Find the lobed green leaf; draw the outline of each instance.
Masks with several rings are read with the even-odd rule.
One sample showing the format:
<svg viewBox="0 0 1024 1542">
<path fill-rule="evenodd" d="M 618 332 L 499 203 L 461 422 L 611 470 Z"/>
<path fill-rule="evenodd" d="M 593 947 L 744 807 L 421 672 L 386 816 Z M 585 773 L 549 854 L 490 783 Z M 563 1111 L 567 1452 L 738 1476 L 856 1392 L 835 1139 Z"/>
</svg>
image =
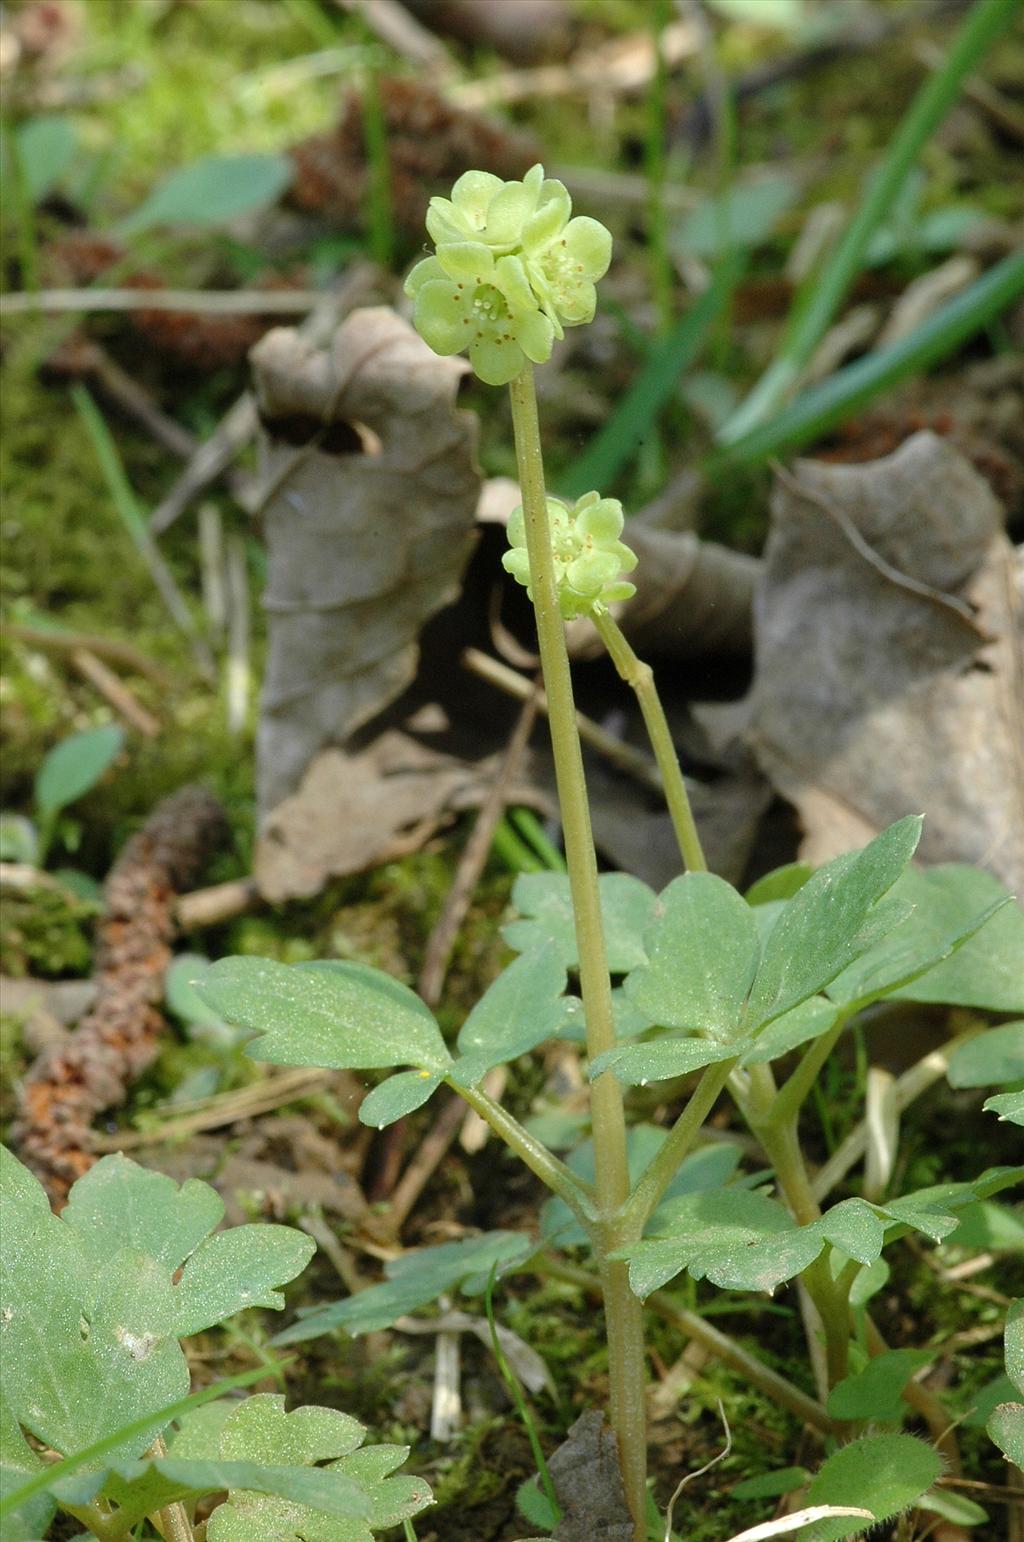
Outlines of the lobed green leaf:
<svg viewBox="0 0 1024 1542">
<path fill-rule="evenodd" d="M 314 1251 L 312 1240 L 286 1227 L 247 1226 L 205 1238 L 222 1213 L 221 1200 L 195 1179 L 182 1187 L 119 1156 L 104 1157 L 74 1186 L 63 1216 L 52 1216 L 43 1189 L 9 1151 L 0 1149 L 0 1195 L 5 1215 L 5 1243 L 0 1271 L 0 1338 L 4 1359 L 4 1392 L 12 1415 L 30 1432 L 62 1455 L 83 1450 L 128 1426 L 138 1426 L 133 1437 L 102 1455 L 106 1466 L 140 1454 L 166 1422 L 165 1409 L 188 1394 L 189 1371 L 177 1337 L 213 1324 L 249 1304 L 279 1305 L 282 1299 L 272 1288 L 296 1276 Z"/>
<path fill-rule="evenodd" d="M 517 952 L 526 954 L 553 943 L 559 960 L 567 968 L 579 967 L 569 880 L 565 873 L 534 873 L 520 875 L 513 888 L 512 903 L 522 916 L 502 927 L 502 937 Z M 608 955 L 608 968 L 614 974 L 627 973 L 645 960 L 643 937 L 657 899 L 653 890 L 630 874 L 612 872 L 599 875 L 599 891 Z"/>
<path fill-rule="evenodd" d="M 921 818 L 909 815 L 886 830 L 861 851 L 841 856 L 817 871 L 787 904 L 767 937 L 747 1008 L 747 1023 L 752 1027 L 771 1021 L 822 991 L 908 912 L 876 909 L 911 859 L 920 837 Z"/>
<path fill-rule="evenodd" d="M 250 957 L 231 957 L 214 963 L 197 986 L 201 998 L 228 1022 L 261 1034 L 246 1050 L 255 1058 L 287 1065 L 306 1065 L 337 1069 L 387 1069 L 402 1065 L 442 1072 L 452 1061 L 432 1013 L 414 992 L 383 972 L 361 964 L 334 961 L 291 965 Z"/>
<path fill-rule="evenodd" d="M 956 1088 L 991 1086 L 1002 1086 L 1024 1080 L 1024 1019 L 988 1029 L 960 1046 L 950 1058 L 947 1074 L 950 1085 Z"/>
<path fill-rule="evenodd" d="M 663 1027 L 708 1033 L 724 1044 L 736 1037 L 742 1019 L 744 1004 L 757 970 L 760 949 L 752 909 L 729 883 L 708 873 L 689 873 L 671 882 L 661 895 L 643 941 L 648 960 L 630 973 L 625 988 L 628 998 L 643 1012 Z"/>
<path fill-rule="evenodd" d="M 303 1342 L 340 1327 L 353 1336 L 390 1327 L 397 1318 L 433 1302 L 441 1293 L 484 1282 L 495 1263 L 503 1273 L 522 1264 L 535 1250 L 529 1238 L 519 1233 L 498 1231 L 407 1253 L 385 1265 L 386 1280 L 353 1296 L 301 1313 L 299 1320 L 274 1339 L 275 1346 Z"/>
</svg>

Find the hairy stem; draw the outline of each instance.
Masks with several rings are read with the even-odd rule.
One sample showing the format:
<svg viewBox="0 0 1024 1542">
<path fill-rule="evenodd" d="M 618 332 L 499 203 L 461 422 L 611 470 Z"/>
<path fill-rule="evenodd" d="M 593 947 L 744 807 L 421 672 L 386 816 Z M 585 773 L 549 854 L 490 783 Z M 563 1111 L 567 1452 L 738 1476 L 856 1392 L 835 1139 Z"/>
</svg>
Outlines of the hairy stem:
<svg viewBox="0 0 1024 1542">
<path fill-rule="evenodd" d="M 700 1315 L 680 1307 L 668 1291 L 655 1291 L 647 1300 L 648 1307 L 735 1370 L 754 1386 L 813 1428 L 823 1433 L 831 1432 L 832 1423 L 824 1407 Z M 596 1278 L 587 1270 L 558 1258 L 545 1258 L 539 1262 L 539 1270 L 546 1276 L 578 1285 L 585 1290 L 596 1293 L 599 1287 Z"/>
<path fill-rule="evenodd" d="M 686 868 L 691 871 L 707 871 L 707 865 L 669 727 L 650 666 L 641 661 L 610 614 L 604 612 L 595 614 L 592 619 L 619 675 L 635 693 L 661 776 L 666 800 L 679 848 Z"/>
<path fill-rule="evenodd" d="M 588 1053 L 592 1059 L 616 1044 L 594 847 L 563 624 L 556 596 L 540 436 L 532 368 L 528 363 L 509 386 L 532 591 L 575 924 Z M 621 1088 L 612 1073 L 605 1073 L 592 1084 L 592 1112 L 598 1221 L 593 1233 L 605 1297 L 609 1361 L 611 1416 L 619 1445 L 627 1494 L 634 1520 L 636 1542 L 642 1542 L 646 1495 L 646 1424 L 644 1398 L 645 1366 L 640 1303 L 630 1290 L 625 1266 L 607 1259 L 607 1250 L 619 1243 L 613 1222 L 629 1194 L 625 1122 Z"/>
<path fill-rule="evenodd" d="M 753 1131 L 760 1140 L 774 1168 L 777 1182 L 798 1225 L 809 1225 L 820 1218 L 821 1210 L 814 1194 L 800 1147 L 795 1114 L 781 1123 L 772 1118 L 778 1097 L 768 1067 L 751 1067 L 752 1098 L 744 1113 Z M 847 1375 L 850 1330 L 848 1301 L 833 1280 L 826 1250 L 801 1274 L 801 1278 L 820 1316 L 824 1332 L 829 1384 L 833 1385 Z"/>
</svg>

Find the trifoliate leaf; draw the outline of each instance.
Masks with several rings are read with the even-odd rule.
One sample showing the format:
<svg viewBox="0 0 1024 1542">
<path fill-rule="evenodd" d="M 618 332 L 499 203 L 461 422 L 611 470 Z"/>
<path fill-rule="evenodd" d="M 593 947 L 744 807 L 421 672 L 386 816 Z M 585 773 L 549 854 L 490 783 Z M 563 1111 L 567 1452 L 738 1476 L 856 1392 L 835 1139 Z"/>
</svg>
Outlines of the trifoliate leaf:
<svg viewBox="0 0 1024 1542">
<path fill-rule="evenodd" d="M 986 1429 L 990 1438 L 999 1448 L 1008 1461 L 1019 1467 L 1024 1466 L 1024 1404 L 1016 1403 L 1005 1403 L 998 1406 L 989 1418 Z"/>
<path fill-rule="evenodd" d="M 875 913 L 877 905 L 909 862 L 920 838 L 921 818 L 910 816 L 891 826 L 861 851 L 841 856 L 820 869 L 790 900 L 769 934 L 748 1004 L 747 1021 L 752 1028 L 781 1015 L 822 990 L 880 939 L 886 929 L 907 916 L 906 908 Z"/>
<path fill-rule="evenodd" d="M 195 1179 L 182 1187 L 119 1156 L 104 1157 L 74 1187 L 63 1216 L 53 1217 L 40 1184 L 4 1149 L 0 1155 L 0 1193 L 5 1217 L 0 1328 L 4 1365 L 4 1393 L 19 1424 L 63 1455 L 79 1450 L 153 1414 L 153 1426 L 103 1456 L 108 1465 L 139 1455 L 167 1421 L 162 1411 L 188 1393 L 189 1373 L 177 1336 L 218 1322 L 248 1303 L 280 1304 L 273 1289 L 297 1275 L 315 1248 L 310 1239 L 286 1227 L 247 1226 L 206 1238 L 222 1211 L 221 1200 Z"/>
<path fill-rule="evenodd" d="M 987 1099 L 982 1106 L 984 1110 L 996 1113 L 999 1119 L 1024 1127 L 1024 1086 L 1020 1089 L 1004 1094 L 998 1094 Z"/>
<path fill-rule="evenodd" d="M 363 1100 L 359 1108 L 359 1120 L 370 1128 L 383 1129 L 416 1110 L 428 1101 L 443 1080 L 441 1073 L 419 1070 L 396 1073 L 372 1090 Z"/>
<path fill-rule="evenodd" d="M 385 1265 L 386 1281 L 342 1300 L 309 1310 L 273 1341 L 277 1344 L 299 1343 L 340 1327 L 354 1336 L 388 1327 L 398 1318 L 434 1301 L 441 1294 L 486 1276 L 496 1263 L 502 1273 L 521 1264 L 535 1249 L 529 1238 L 521 1234 L 498 1230 L 476 1237 L 409 1252 Z"/>
<path fill-rule="evenodd" d="M 383 1446 L 359 1449 L 366 1432 L 357 1421 L 334 1409 L 307 1406 L 286 1414 L 283 1395 L 261 1394 L 245 1399 L 223 1425 L 219 1453 L 229 1475 L 227 1501 L 213 1512 L 206 1532 L 212 1542 L 249 1542 L 255 1536 L 289 1542 L 372 1542 L 373 1533 L 402 1523 L 433 1503 L 430 1489 L 419 1479 L 389 1476 L 408 1456 L 408 1447 Z M 273 1496 L 251 1488 L 251 1473 L 262 1466 L 275 1475 Z M 240 1482 L 230 1481 L 230 1471 L 237 1463 L 247 1471 Z"/>
<path fill-rule="evenodd" d="M 737 1053 L 737 1047 L 718 1043 L 712 1039 L 692 1038 L 663 1038 L 647 1043 L 621 1045 L 596 1057 L 590 1067 L 589 1074 L 591 1081 L 610 1070 L 624 1086 L 641 1086 L 683 1075 L 715 1062 L 730 1059 Z"/>
<path fill-rule="evenodd" d="M 859 1009 L 922 977 L 945 960 L 953 959 L 968 942 L 990 924 L 999 911 L 1012 902 L 1005 893 L 970 914 L 959 913 L 951 915 L 947 892 L 931 871 L 923 874 L 910 869 L 900 875 L 890 892 L 890 898 L 914 907 L 907 919 L 886 935 L 838 976 L 826 990 L 830 998 L 847 1008 Z"/>
<path fill-rule="evenodd" d="M 0 1391 L 0 1500 L 4 1500 L 42 1469 L 44 1464 L 39 1456 L 28 1444 L 17 1419 Z M 26 1542 L 45 1535 L 56 1508 L 51 1494 L 43 1493 L 31 1498 L 18 1510 L 5 1515 L 3 1526 L 6 1542 Z"/>
<path fill-rule="evenodd" d="M 935 1483 L 942 1470 L 942 1460 L 933 1448 L 909 1435 L 892 1434 L 864 1437 L 840 1448 L 829 1457 L 811 1481 L 806 1496 L 808 1504 L 863 1506 L 871 1510 L 877 1521 L 887 1520 L 908 1508 Z M 836 1542 L 840 1539 L 861 1534 L 866 1530 L 864 1522 L 850 1519 L 826 1519 L 813 1524 L 801 1533 L 801 1542 Z"/>
<path fill-rule="evenodd" d="M 950 1085 L 956 1088 L 987 1086 L 1003 1086 L 1024 1080 L 1024 1019 L 990 1028 L 959 1046 L 950 1057 L 947 1074 Z"/>
<path fill-rule="evenodd" d="M 569 880 L 565 873 L 522 874 L 515 882 L 511 901 L 522 917 L 502 927 L 502 937 L 520 954 L 537 949 L 550 941 L 556 945 L 560 962 L 568 969 L 579 966 Z M 626 973 L 646 960 L 643 938 L 656 902 L 655 892 L 631 874 L 607 873 L 599 876 L 599 889 L 608 957 L 608 967 L 613 974 Z"/>
<path fill-rule="evenodd" d="M 644 939 L 648 961 L 631 972 L 625 986 L 628 997 L 659 1025 L 709 1033 L 722 1043 L 735 1038 L 742 1018 L 745 999 L 753 981 L 760 952 L 752 909 L 727 882 L 708 873 L 689 873 L 671 882 L 661 895 Z"/>
<path fill-rule="evenodd" d="M 832 1418 L 839 1420 L 870 1420 L 884 1422 L 899 1422 L 907 1408 L 902 1395 L 905 1387 L 915 1372 L 935 1357 L 927 1350 L 899 1349 L 884 1351 L 870 1360 L 862 1370 L 841 1380 L 832 1388 L 827 1401 L 827 1411 Z"/>
<path fill-rule="evenodd" d="M 262 1036 L 246 1048 L 251 1057 L 280 1064 L 319 1066 L 335 1069 L 371 1069 L 413 1065 L 419 1069 L 442 1070 L 452 1061 L 432 1013 L 411 990 L 383 972 L 361 964 L 344 962 L 287 965 L 251 957 L 232 957 L 217 962 L 205 974 L 198 988 L 202 998 L 228 1022 L 258 1031 Z"/>
<path fill-rule="evenodd" d="M 898 999 L 968 1006 L 1002 1012 L 1024 1012 L 1024 913 L 1018 904 L 1005 905 L 952 956 L 893 993 Z M 934 926 L 949 935 L 995 905 L 1008 899 L 1007 891 L 990 873 L 962 864 L 946 864 L 914 876 L 912 898 L 923 904 L 924 889 L 930 890 L 927 906 Z"/>
<path fill-rule="evenodd" d="M 549 941 L 519 957 L 494 981 L 473 1008 L 458 1034 L 458 1047 L 467 1064 L 460 1075 L 458 1061 L 453 1074 L 462 1081 L 467 1070 L 475 1083 L 490 1069 L 526 1053 L 557 1034 L 561 1027 L 576 1016 L 580 1006 L 574 998 L 570 1004 L 565 998 L 566 970 L 557 942 Z"/>
</svg>

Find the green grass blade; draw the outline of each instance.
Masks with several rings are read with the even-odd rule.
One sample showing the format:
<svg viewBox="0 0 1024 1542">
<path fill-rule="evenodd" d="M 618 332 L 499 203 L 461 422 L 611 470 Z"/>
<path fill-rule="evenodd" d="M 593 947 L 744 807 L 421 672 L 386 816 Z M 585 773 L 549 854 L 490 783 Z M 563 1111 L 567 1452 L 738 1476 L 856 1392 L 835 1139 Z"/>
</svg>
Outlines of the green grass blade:
<svg viewBox="0 0 1024 1542">
<path fill-rule="evenodd" d="M 779 355 L 719 433 L 720 442 L 728 444 L 741 440 L 775 411 L 805 367 L 860 270 L 871 239 L 882 224 L 923 147 L 956 100 L 963 83 L 1019 9 L 1021 0 L 975 0 L 941 68 L 929 76 L 902 120 L 886 156 L 835 251 L 803 299 L 794 304 Z"/>
<path fill-rule="evenodd" d="M 617 474 L 634 458 L 653 422 L 675 392 L 681 376 L 696 357 L 717 317 L 728 307 L 740 270 L 740 260 L 723 261 L 709 286 L 660 344 L 653 348 L 640 373 L 600 431 L 560 481 L 559 492 L 576 498 L 594 487 L 605 492 Z"/>
<path fill-rule="evenodd" d="M 885 391 L 950 354 L 1024 293 L 1024 254 L 1016 254 L 1004 259 L 893 346 L 868 354 L 802 394 L 770 422 L 754 428 L 736 442 L 716 453 L 704 464 L 706 473 L 739 465 L 749 465 L 816 440 Z"/>
<path fill-rule="evenodd" d="M 17 1490 L 8 1493 L 0 1502 L 0 1518 L 14 1512 L 36 1495 L 50 1488 L 54 1483 L 98 1462 L 109 1452 L 114 1450 L 124 1442 L 153 1429 L 155 1434 L 181 1415 L 218 1398 L 229 1392 L 248 1385 L 266 1376 L 266 1367 L 261 1364 L 235 1376 L 220 1381 L 123 1426 L 103 1439 L 45 1468 Z"/>
<path fill-rule="evenodd" d="M 70 388 L 73 402 L 90 440 L 116 512 L 148 569 L 155 585 L 172 619 L 186 637 L 198 666 L 206 678 L 214 679 L 216 674 L 213 656 L 172 573 L 150 533 L 148 522 L 129 482 L 117 446 L 104 417 L 87 389 L 80 384 Z"/>
</svg>

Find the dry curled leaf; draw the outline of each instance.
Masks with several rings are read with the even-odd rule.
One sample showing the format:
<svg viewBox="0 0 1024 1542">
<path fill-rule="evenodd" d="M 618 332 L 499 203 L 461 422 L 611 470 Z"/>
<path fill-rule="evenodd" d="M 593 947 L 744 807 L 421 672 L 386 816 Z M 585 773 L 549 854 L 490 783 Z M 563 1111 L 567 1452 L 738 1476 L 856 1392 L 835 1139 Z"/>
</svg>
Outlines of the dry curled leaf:
<svg viewBox="0 0 1024 1542">
<path fill-rule="evenodd" d="M 349 752 L 338 748 L 326 749 L 314 759 L 298 791 L 275 808 L 264 828 L 256 850 L 255 875 L 261 894 L 274 903 L 316 894 L 328 878 L 359 872 L 417 850 L 451 811 L 478 805 L 495 773 L 495 758 L 472 764 L 428 746 L 399 729 L 388 729 L 362 750 Z M 524 787 L 516 790 L 516 801 L 535 803 L 537 794 Z"/>
<path fill-rule="evenodd" d="M 296 789 L 317 751 L 342 742 L 396 699 L 417 672 L 419 631 L 428 618 L 455 598 L 473 542 L 480 477 L 475 461 L 476 419 L 454 407 L 458 383 L 468 367 L 463 360 L 438 358 L 399 315 L 384 307 L 356 311 L 345 320 L 328 348 L 315 347 L 290 328 L 269 332 L 252 353 L 263 428 L 264 527 L 268 556 L 267 610 L 269 647 L 257 751 L 260 808 L 267 813 Z"/>
<path fill-rule="evenodd" d="M 560 1542 L 630 1542 L 634 1529 L 625 1495 L 616 1438 L 598 1409 L 584 1411 L 570 1429 L 568 1438 L 551 1456 L 548 1466 L 563 1516 L 553 1534 Z"/>
<path fill-rule="evenodd" d="M 805 855 L 817 862 L 863 842 L 908 811 L 927 814 L 919 856 L 927 862 L 966 861 L 987 868 L 1018 893 L 1024 885 L 1024 695 L 1022 691 L 1021 602 L 1014 581 L 1014 552 L 1004 532 L 1002 511 L 989 486 L 957 449 L 930 432 L 911 437 L 895 454 L 865 465 L 837 466 L 805 461 L 776 485 L 764 576 L 755 609 L 756 675 L 752 698 L 752 742 L 758 758 L 780 792 L 796 805 L 806 832 Z"/>
</svg>

